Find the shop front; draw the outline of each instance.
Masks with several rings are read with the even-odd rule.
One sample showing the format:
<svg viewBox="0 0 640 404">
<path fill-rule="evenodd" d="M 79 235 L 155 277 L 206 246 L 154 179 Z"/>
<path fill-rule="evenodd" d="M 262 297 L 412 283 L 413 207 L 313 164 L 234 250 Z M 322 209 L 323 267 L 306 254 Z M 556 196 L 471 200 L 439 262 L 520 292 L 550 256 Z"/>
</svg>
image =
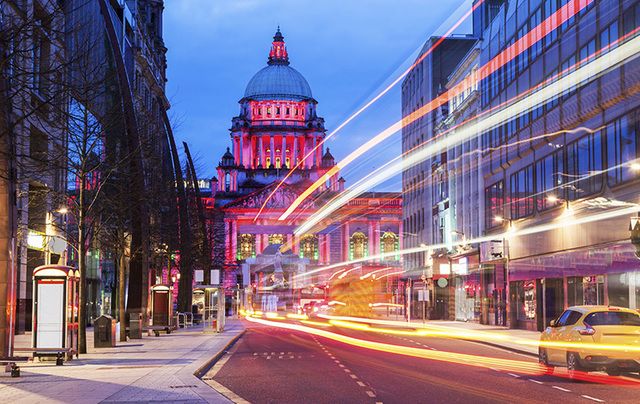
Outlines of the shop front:
<svg viewBox="0 0 640 404">
<path fill-rule="evenodd" d="M 626 307 L 634 309 L 640 308 L 640 260 L 634 255 L 634 247 L 629 243 L 618 243 L 599 247 L 589 248 L 509 261 L 509 275 L 511 327 L 524 329 L 541 331 L 567 307 L 578 305 L 608 305 Z"/>
</svg>

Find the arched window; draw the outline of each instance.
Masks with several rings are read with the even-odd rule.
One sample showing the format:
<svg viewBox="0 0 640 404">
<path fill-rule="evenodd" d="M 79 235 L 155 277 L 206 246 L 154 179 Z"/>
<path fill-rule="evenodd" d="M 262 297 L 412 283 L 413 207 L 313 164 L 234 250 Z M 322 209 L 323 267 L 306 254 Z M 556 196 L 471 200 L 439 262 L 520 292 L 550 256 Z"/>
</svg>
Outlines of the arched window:
<svg viewBox="0 0 640 404">
<path fill-rule="evenodd" d="M 225 173 L 224 181 L 225 187 L 225 191 L 228 192 L 230 191 L 230 186 L 231 184 L 230 173 L 228 172 Z"/>
<path fill-rule="evenodd" d="M 268 240 L 269 244 L 284 244 L 284 238 L 283 234 L 270 234 Z"/>
<path fill-rule="evenodd" d="M 300 249 L 299 254 L 301 258 L 306 258 L 314 260 L 318 260 L 318 240 L 316 236 L 311 234 L 307 234 L 302 236 L 300 240 Z"/>
<path fill-rule="evenodd" d="M 237 259 L 245 259 L 255 257 L 255 236 L 252 234 L 239 234 L 239 239 L 237 255 Z"/>
<path fill-rule="evenodd" d="M 281 159 L 279 156 L 275 158 L 275 168 L 280 169 L 281 167 Z"/>
<path fill-rule="evenodd" d="M 381 249 L 382 253 L 391 253 L 399 251 L 399 239 L 397 235 L 392 232 L 388 231 L 382 234 L 381 241 Z M 383 259 L 387 260 L 398 259 L 398 257 L 394 256 L 388 256 Z"/>
<path fill-rule="evenodd" d="M 350 259 L 359 259 L 368 256 L 368 248 L 367 244 L 368 240 L 366 235 L 361 232 L 356 232 L 351 236 L 350 245 L 350 255 L 351 255 Z"/>
</svg>

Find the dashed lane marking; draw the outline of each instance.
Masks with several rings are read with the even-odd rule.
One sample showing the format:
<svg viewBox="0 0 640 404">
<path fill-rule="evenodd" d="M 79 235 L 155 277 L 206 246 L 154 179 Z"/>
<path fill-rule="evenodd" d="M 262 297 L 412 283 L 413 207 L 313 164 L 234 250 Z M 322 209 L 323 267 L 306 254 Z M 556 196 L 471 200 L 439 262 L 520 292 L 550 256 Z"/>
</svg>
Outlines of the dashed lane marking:
<svg viewBox="0 0 640 404">
<path fill-rule="evenodd" d="M 571 390 L 558 386 L 552 386 L 552 388 L 565 392 L 571 392 Z"/>
<path fill-rule="evenodd" d="M 357 379 L 357 376 L 354 374 L 353 374 L 348 375 L 353 379 Z"/>
<path fill-rule="evenodd" d="M 345 368 L 346 369 L 342 369 L 347 373 L 351 373 L 351 371 L 350 370 Z"/>
<path fill-rule="evenodd" d="M 581 397 L 597 402 L 603 402 L 605 401 L 594 397 L 593 397 L 586 395 L 581 395 Z"/>
<path fill-rule="evenodd" d="M 365 383 L 361 382 L 363 381 L 358 381 L 356 382 L 360 387 L 364 387 L 366 386 Z"/>
<path fill-rule="evenodd" d="M 530 381 L 541 385 L 545 383 L 542 382 L 534 379 L 527 379 Z"/>
<path fill-rule="evenodd" d="M 376 397 L 375 393 L 371 391 L 366 391 L 366 393 L 369 397 L 373 398 Z"/>
<path fill-rule="evenodd" d="M 506 373 L 509 375 L 516 378 L 518 378 L 521 376 L 511 373 Z"/>
</svg>

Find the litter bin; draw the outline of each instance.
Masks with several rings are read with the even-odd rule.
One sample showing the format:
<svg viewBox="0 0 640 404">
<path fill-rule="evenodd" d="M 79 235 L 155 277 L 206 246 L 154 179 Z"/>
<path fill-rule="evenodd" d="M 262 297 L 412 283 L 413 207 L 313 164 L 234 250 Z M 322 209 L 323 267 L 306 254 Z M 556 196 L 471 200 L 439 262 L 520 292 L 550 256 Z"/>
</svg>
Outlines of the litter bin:
<svg viewBox="0 0 640 404">
<path fill-rule="evenodd" d="M 106 315 L 102 315 L 94 321 L 94 347 L 99 348 L 116 347 L 116 320 L 110 316 Z"/>
<path fill-rule="evenodd" d="M 142 339 L 142 314 L 134 312 L 129 314 L 129 339 Z"/>
</svg>

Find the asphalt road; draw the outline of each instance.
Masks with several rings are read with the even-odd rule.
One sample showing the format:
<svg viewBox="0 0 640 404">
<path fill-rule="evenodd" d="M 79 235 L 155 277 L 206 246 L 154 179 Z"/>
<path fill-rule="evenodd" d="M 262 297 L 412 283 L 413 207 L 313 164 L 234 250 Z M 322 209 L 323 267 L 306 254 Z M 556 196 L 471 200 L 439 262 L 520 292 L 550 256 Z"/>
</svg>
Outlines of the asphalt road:
<svg viewBox="0 0 640 404">
<path fill-rule="evenodd" d="M 534 376 L 440 361 L 410 357 L 360 348 L 301 332 L 281 329 L 249 323 L 245 334 L 232 349 L 212 370 L 208 376 L 243 399 L 256 403 L 453 403 L 535 402 L 592 403 L 598 402 L 633 403 L 640 402 L 640 388 L 573 381 L 551 375 Z M 342 331 L 351 336 L 393 344 L 440 351 L 463 353 L 499 358 L 536 362 L 535 358 L 472 342 L 434 338 L 393 336 L 350 331 Z"/>
</svg>

